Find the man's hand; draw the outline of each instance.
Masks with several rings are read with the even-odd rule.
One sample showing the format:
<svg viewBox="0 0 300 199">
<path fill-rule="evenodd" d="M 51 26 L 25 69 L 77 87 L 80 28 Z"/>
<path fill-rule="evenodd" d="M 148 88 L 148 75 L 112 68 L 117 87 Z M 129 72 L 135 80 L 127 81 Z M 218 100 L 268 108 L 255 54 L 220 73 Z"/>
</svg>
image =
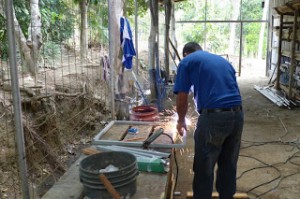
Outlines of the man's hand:
<svg viewBox="0 0 300 199">
<path fill-rule="evenodd" d="M 185 121 L 181 122 L 179 121 L 177 121 L 177 126 L 176 127 L 178 132 L 182 137 L 183 135 L 184 129 L 186 132 L 187 129 Z"/>
<path fill-rule="evenodd" d="M 178 132 L 182 137 L 184 130 L 188 130 L 187 129 L 185 121 L 185 117 L 187 112 L 188 106 L 188 93 L 183 92 L 179 92 L 177 95 L 176 100 L 176 106 L 178 117 L 177 126 L 177 130 Z"/>
</svg>

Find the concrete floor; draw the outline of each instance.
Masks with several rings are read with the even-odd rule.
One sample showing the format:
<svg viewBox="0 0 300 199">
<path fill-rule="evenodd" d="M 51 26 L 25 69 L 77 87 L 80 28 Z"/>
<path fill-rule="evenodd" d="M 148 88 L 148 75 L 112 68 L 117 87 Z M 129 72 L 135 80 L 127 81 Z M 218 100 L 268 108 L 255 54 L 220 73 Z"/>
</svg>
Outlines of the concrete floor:
<svg viewBox="0 0 300 199">
<path fill-rule="evenodd" d="M 257 76 L 248 78 L 239 77 L 238 80 L 243 99 L 243 104 L 245 115 L 245 121 L 239 160 L 238 165 L 238 170 L 237 191 L 247 193 L 250 198 L 275 199 L 296 199 L 300 198 L 300 151 L 299 147 L 300 133 L 300 126 L 299 107 L 292 110 L 279 107 L 254 89 L 254 85 L 262 86 L 266 86 L 269 80 L 267 77 Z M 175 196 L 175 198 L 186 198 L 187 191 L 192 191 L 192 185 L 193 174 L 192 170 L 193 156 L 193 127 L 190 127 L 187 144 L 185 148 L 177 151 L 177 156 L 179 171 L 177 186 L 175 190 L 180 192 L 180 196 Z M 196 120 L 197 116 L 191 107 L 188 112 L 194 124 Z"/>
</svg>

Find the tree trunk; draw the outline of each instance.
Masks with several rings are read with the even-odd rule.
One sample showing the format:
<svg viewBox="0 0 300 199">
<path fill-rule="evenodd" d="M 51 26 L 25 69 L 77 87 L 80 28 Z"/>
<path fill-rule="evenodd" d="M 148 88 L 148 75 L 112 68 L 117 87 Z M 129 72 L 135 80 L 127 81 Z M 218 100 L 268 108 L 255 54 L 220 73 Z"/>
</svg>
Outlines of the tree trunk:
<svg viewBox="0 0 300 199">
<path fill-rule="evenodd" d="M 28 30 L 28 39 L 26 39 L 17 19 L 14 10 L 13 13 L 15 32 L 15 36 L 16 42 L 19 48 L 24 67 L 25 72 L 28 71 L 36 80 L 36 71 L 41 45 L 42 47 L 42 38 L 41 27 L 42 25 L 41 20 L 41 16 L 39 6 L 39 0 L 32 0 L 30 1 L 31 11 L 31 19 L 30 24 Z M 0 6 L 0 13 L 4 18 L 6 17 L 4 13 L 3 6 L 3 1 L 1 1 Z"/>
<path fill-rule="evenodd" d="M 24 34 L 22 31 L 18 21 L 15 15 L 15 12 L 13 12 L 15 32 L 16 42 L 19 48 L 21 58 L 24 64 L 24 68 L 25 72 L 27 71 L 34 77 L 36 77 L 35 63 L 31 56 L 31 52 L 32 48 L 28 47 L 33 45 L 32 44 L 30 41 L 28 42 L 24 35 Z M 28 44 L 30 45 L 27 45 Z"/>
<path fill-rule="evenodd" d="M 127 107 L 121 99 L 121 98 L 125 96 L 127 90 L 125 83 L 125 79 L 122 67 L 121 58 L 122 56 L 120 38 L 120 18 L 123 14 L 124 1 L 113 1 L 108 1 L 109 5 L 109 24 L 110 28 L 109 39 L 110 57 L 111 77 L 111 81 L 113 100 L 116 99 L 116 106 L 111 108 L 115 108 L 115 115 L 112 116 L 118 119 L 123 119 L 128 117 L 128 112 Z"/>
<path fill-rule="evenodd" d="M 159 53 L 157 51 L 157 57 L 155 57 L 156 52 L 155 43 L 159 44 L 158 32 L 159 34 L 158 27 L 159 22 L 158 13 L 158 0 L 150 0 L 150 4 L 151 24 L 150 34 L 148 40 L 148 50 L 149 56 L 148 54 L 149 60 L 150 85 L 151 95 L 151 99 L 153 100 L 157 98 L 156 86 L 155 65 L 155 58 L 158 59 L 159 59 L 158 55 Z"/>
<path fill-rule="evenodd" d="M 79 5 L 80 7 L 81 18 L 80 35 L 80 55 L 82 60 L 86 58 L 87 57 L 88 41 L 87 35 L 88 25 L 87 15 L 88 5 L 88 1 L 86 0 L 81 0 Z"/>
<path fill-rule="evenodd" d="M 37 67 L 37 65 L 40 53 L 40 49 L 42 45 L 42 37 L 41 26 L 42 28 L 41 15 L 39 5 L 39 0 L 31 0 L 31 27 L 30 27 L 29 36 L 31 32 L 31 39 L 30 37 L 27 39 L 31 40 L 33 45 L 31 49 L 31 56 L 33 61 L 33 65 L 28 66 L 33 68 L 30 69 L 30 71 L 36 71 Z M 36 74 L 37 73 L 34 73 L 34 77 Z"/>
</svg>

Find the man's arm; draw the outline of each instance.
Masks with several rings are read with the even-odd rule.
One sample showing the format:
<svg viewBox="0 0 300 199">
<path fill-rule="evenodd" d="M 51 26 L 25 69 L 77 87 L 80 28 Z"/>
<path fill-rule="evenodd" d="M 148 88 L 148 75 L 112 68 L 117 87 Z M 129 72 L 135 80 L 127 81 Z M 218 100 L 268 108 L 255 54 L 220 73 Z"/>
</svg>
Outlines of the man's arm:
<svg viewBox="0 0 300 199">
<path fill-rule="evenodd" d="M 177 127 L 178 132 L 182 137 L 184 129 L 186 130 L 187 129 L 185 121 L 185 117 L 187 112 L 188 106 L 188 93 L 182 92 L 178 92 L 176 99 L 176 107 L 178 116 Z"/>
</svg>

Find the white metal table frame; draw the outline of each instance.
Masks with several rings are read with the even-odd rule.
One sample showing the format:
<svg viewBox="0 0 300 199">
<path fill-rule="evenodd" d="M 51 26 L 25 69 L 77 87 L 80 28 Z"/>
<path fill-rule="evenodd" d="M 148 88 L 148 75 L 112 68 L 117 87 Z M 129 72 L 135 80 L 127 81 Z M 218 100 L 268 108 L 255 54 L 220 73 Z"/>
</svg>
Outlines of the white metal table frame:
<svg viewBox="0 0 300 199">
<path fill-rule="evenodd" d="M 116 124 L 120 124 L 137 125 L 162 125 L 162 123 L 160 122 L 155 122 L 135 121 L 115 120 L 113 120 L 102 130 L 93 138 L 92 143 L 92 144 L 97 145 L 107 145 L 126 146 L 137 147 L 141 147 L 143 146 L 143 142 L 138 142 L 140 141 L 134 142 L 130 141 L 126 142 L 113 140 L 101 140 L 102 136 L 106 134 L 111 127 Z M 154 148 L 183 148 L 186 144 L 186 132 L 184 132 L 181 143 L 167 144 L 151 143 L 149 147 Z"/>
</svg>

